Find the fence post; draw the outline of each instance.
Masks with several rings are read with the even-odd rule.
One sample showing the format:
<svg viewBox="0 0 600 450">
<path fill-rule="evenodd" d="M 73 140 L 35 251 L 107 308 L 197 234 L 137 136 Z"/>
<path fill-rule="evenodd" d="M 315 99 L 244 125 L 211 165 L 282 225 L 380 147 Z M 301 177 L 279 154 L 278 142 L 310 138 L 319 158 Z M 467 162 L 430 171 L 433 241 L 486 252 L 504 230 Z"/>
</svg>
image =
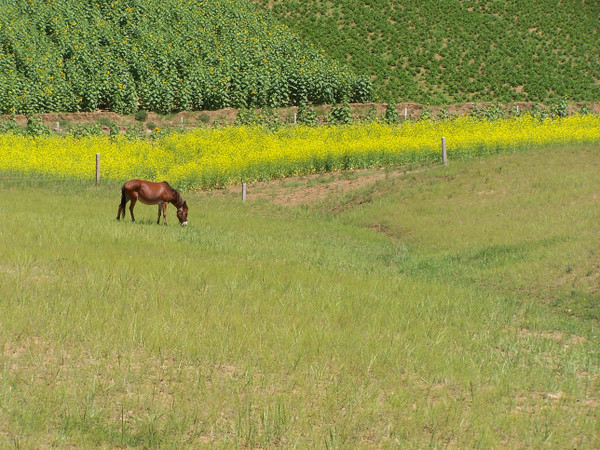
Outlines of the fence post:
<svg viewBox="0 0 600 450">
<path fill-rule="evenodd" d="M 60 122 L 56 122 L 56 132 L 59 133 L 60 131 Z"/>
<path fill-rule="evenodd" d="M 407 118 L 407 114 L 408 110 L 406 106 L 404 109 L 404 119 L 406 122 Z"/>
<path fill-rule="evenodd" d="M 100 181 L 100 153 L 96 153 L 96 186 L 98 186 Z"/>
<path fill-rule="evenodd" d="M 442 137 L 441 139 L 442 151 L 442 159 L 443 165 L 447 166 L 447 156 L 446 145 L 446 141 L 445 137 Z"/>
<path fill-rule="evenodd" d="M 242 201 L 245 202 L 246 200 L 246 183 L 244 182 L 242 182 Z"/>
</svg>

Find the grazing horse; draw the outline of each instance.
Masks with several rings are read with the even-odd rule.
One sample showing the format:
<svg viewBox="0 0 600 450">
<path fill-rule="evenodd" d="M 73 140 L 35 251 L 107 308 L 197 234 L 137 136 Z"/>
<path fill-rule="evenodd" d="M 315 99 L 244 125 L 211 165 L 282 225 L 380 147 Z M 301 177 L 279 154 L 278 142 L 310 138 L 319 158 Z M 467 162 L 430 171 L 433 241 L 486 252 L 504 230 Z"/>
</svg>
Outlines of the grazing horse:
<svg viewBox="0 0 600 450">
<path fill-rule="evenodd" d="M 127 201 L 132 200 L 129 208 L 132 220 L 135 221 L 133 210 L 135 205 L 138 200 L 147 205 L 158 205 L 158 217 L 157 224 L 160 224 L 161 208 L 163 213 L 164 224 L 167 225 L 166 217 L 167 207 L 168 203 L 172 203 L 177 209 L 177 216 L 181 225 L 186 227 L 187 223 L 188 206 L 177 190 L 173 189 L 166 181 L 160 182 L 155 182 L 133 179 L 126 182 L 122 187 L 122 196 L 118 211 L 117 220 L 121 217 L 125 218 L 125 208 Z"/>
</svg>

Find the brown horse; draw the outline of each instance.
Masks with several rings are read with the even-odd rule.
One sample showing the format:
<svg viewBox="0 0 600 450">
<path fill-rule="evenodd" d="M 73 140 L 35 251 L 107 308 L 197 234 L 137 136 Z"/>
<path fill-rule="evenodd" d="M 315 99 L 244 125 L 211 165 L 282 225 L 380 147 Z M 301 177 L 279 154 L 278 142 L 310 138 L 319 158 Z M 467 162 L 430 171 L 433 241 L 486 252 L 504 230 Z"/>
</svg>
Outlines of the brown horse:
<svg viewBox="0 0 600 450">
<path fill-rule="evenodd" d="M 158 205 L 158 217 L 157 224 L 160 224 L 161 208 L 163 213 L 164 224 L 167 225 L 166 217 L 167 207 L 168 203 L 172 203 L 177 209 L 177 216 L 181 225 L 186 227 L 187 223 L 188 208 L 186 203 L 178 192 L 169 185 L 166 181 L 160 182 L 155 182 L 133 179 L 126 182 L 122 187 L 122 196 L 118 211 L 117 220 L 121 217 L 125 218 L 125 208 L 127 201 L 132 200 L 129 208 L 132 220 L 135 221 L 133 210 L 135 205 L 138 200 L 147 205 Z"/>
</svg>

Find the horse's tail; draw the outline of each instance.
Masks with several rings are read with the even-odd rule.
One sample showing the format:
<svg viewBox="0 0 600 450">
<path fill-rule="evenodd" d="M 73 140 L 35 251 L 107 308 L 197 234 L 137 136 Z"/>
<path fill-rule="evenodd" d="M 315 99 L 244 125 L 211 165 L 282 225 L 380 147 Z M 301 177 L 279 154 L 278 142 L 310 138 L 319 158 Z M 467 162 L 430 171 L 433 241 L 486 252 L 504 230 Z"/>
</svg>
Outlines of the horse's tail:
<svg viewBox="0 0 600 450">
<path fill-rule="evenodd" d="M 117 220 L 120 220 L 121 214 L 121 212 L 124 219 L 125 217 L 125 206 L 127 202 L 127 197 L 125 191 L 125 185 L 122 186 L 121 193 L 122 191 L 121 201 L 118 209 Z"/>
<path fill-rule="evenodd" d="M 126 202 L 127 204 L 127 199 L 125 191 L 125 187 L 123 186 L 121 190 L 122 194 L 121 199 L 121 206 L 125 206 Z"/>
</svg>

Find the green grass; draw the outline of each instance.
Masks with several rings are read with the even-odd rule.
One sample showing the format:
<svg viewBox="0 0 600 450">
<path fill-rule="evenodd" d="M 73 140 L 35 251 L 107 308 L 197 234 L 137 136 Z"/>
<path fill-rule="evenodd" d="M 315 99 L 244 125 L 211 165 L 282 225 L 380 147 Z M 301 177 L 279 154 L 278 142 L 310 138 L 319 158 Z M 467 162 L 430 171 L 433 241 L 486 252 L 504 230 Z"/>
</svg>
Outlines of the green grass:
<svg viewBox="0 0 600 450">
<path fill-rule="evenodd" d="M 169 208 L 170 227 L 155 225 L 156 207 L 136 206 L 137 223 L 115 221 L 120 192 L 117 185 L 94 187 L 79 183 L 9 179 L 0 181 L 0 348 L 0 446 L 207 446 L 361 446 L 598 447 L 600 426 L 598 300 L 600 236 L 598 232 L 598 147 L 569 147 L 519 153 L 411 170 L 388 170 L 385 178 L 347 194 L 299 206 L 279 206 L 265 198 L 242 203 L 237 194 L 187 193 L 190 224 L 186 230 L 175 225 L 174 208 Z M 335 175 L 305 182 L 307 187 L 336 183 Z"/>
</svg>

